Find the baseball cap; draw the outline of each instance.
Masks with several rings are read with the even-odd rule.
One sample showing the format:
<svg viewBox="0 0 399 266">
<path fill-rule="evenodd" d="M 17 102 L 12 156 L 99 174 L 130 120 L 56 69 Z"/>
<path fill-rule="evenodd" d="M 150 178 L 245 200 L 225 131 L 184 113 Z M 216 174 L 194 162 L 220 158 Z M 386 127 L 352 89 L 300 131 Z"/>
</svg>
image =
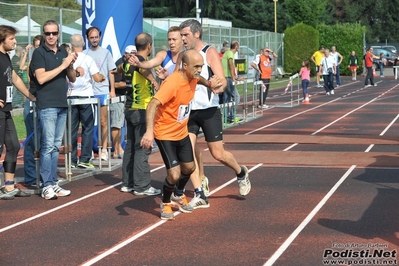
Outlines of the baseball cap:
<svg viewBox="0 0 399 266">
<path fill-rule="evenodd" d="M 125 53 L 132 53 L 133 51 L 137 51 L 136 48 L 136 46 L 132 45 L 128 45 L 125 49 Z"/>
</svg>

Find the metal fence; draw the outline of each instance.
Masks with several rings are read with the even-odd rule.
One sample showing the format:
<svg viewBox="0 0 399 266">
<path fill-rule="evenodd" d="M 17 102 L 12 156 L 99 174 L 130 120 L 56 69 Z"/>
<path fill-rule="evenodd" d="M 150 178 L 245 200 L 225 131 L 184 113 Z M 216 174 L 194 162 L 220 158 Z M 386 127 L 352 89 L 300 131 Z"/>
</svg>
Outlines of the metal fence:
<svg viewBox="0 0 399 266">
<path fill-rule="evenodd" d="M 81 11 L 61 8 L 48 7 L 29 4 L 13 4 L 0 2 L 0 24 L 10 25 L 16 27 L 19 31 L 17 37 L 18 45 L 24 48 L 27 44 L 32 43 L 32 40 L 36 35 L 41 34 L 41 27 L 45 21 L 51 19 L 60 22 L 60 43 L 69 43 L 71 34 L 81 34 L 82 26 Z M 240 49 L 238 52 L 238 58 L 245 58 L 249 69 L 247 77 L 253 77 L 254 73 L 250 64 L 255 58 L 261 48 L 269 47 L 278 54 L 277 60 L 274 60 L 274 71 L 276 66 L 283 66 L 283 34 L 263 31 L 208 25 L 204 23 L 202 40 L 206 43 L 210 44 L 220 51 L 223 43 L 235 40 L 240 41 Z M 179 26 L 182 20 L 174 19 L 144 19 L 143 24 L 143 31 L 152 35 L 154 40 L 153 50 L 153 54 L 167 47 L 167 29 L 172 26 Z M 23 105 L 23 98 L 21 94 L 17 93 L 15 98 L 16 106 Z M 158 27 L 161 23 L 162 28 Z"/>
</svg>

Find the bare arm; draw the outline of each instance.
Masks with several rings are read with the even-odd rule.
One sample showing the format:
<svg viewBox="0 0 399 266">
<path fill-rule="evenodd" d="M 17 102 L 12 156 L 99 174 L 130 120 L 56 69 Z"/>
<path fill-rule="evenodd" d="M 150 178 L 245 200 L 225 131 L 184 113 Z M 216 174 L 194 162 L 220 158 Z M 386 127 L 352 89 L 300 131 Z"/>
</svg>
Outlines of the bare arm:
<svg viewBox="0 0 399 266">
<path fill-rule="evenodd" d="M 115 69 L 111 70 L 110 70 L 108 74 L 109 78 L 110 86 L 110 96 L 111 98 L 116 97 L 115 88 L 115 78 L 113 74 L 113 72 Z"/>
<path fill-rule="evenodd" d="M 235 67 L 233 61 L 233 59 L 231 58 L 229 58 L 228 61 L 230 75 L 231 75 L 233 82 L 237 81 L 236 76 Z"/>
<path fill-rule="evenodd" d="M 146 131 L 141 140 L 140 144 L 143 148 L 147 149 L 153 146 L 154 138 L 154 126 L 155 116 L 157 112 L 158 108 L 158 107 L 161 103 L 160 101 L 155 98 L 152 98 L 146 109 Z"/>
<path fill-rule="evenodd" d="M 340 65 L 343 59 L 343 57 L 339 52 L 338 54 L 337 52 L 339 59 L 338 65 Z"/>
<path fill-rule="evenodd" d="M 92 77 L 95 82 L 101 82 L 105 81 L 105 78 L 103 74 L 102 76 L 102 74 L 98 72 L 98 73 L 93 74 Z"/>
<path fill-rule="evenodd" d="M 215 76 L 219 77 L 222 84 L 223 90 L 227 87 L 227 81 L 224 75 L 222 64 L 218 53 L 216 49 L 214 47 L 210 47 L 207 52 L 206 56 L 207 61 L 210 66 L 212 71 Z"/>
</svg>

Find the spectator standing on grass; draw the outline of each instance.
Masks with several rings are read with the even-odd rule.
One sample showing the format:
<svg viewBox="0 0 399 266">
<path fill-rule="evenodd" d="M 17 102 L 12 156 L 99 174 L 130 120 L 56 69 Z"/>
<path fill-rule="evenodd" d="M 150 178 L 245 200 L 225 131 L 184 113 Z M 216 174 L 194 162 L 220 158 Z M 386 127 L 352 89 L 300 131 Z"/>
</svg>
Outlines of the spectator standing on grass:
<svg viewBox="0 0 399 266">
<path fill-rule="evenodd" d="M 325 49 L 324 53 L 325 55 L 322 59 L 320 65 L 320 71 L 319 75 L 323 75 L 324 83 L 324 88 L 326 92 L 326 95 L 334 95 L 334 92 L 333 77 L 336 70 L 336 62 L 335 58 L 330 55 L 330 53 L 329 49 Z"/>
<path fill-rule="evenodd" d="M 352 74 L 352 80 L 356 80 L 358 64 L 358 59 L 355 51 L 352 51 L 350 56 L 348 60 L 348 67 L 350 70 Z"/>
<path fill-rule="evenodd" d="M 34 131 L 33 110 L 33 104 L 28 97 L 25 101 L 23 113 L 27 139 L 30 135 L 30 139 L 25 142 L 24 151 L 24 185 L 29 188 L 30 187 L 36 186 L 36 164 L 34 156 L 35 148 L 35 143 L 34 138 L 36 137 L 38 142 L 37 150 L 39 150 L 40 144 L 40 130 L 37 130 L 37 136 L 33 135 Z M 31 70 L 30 65 L 31 62 L 29 60 L 27 68 L 29 83 L 29 90 L 32 95 L 36 96 L 36 89 L 34 79 L 34 74 Z M 32 45 L 33 49 L 37 49 L 40 45 L 42 39 L 42 35 L 38 35 L 33 38 Z"/>
<path fill-rule="evenodd" d="M 308 88 L 310 80 L 310 64 L 309 60 L 305 60 L 302 62 L 302 66 L 300 70 L 299 75 L 301 77 L 302 83 L 302 87 L 303 95 L 304 101 L 307 95 L 309 98 L 309 93 Z"/>
<path fill-rule="evenodd" d="M 316 81 L 317 85 L 316 86 L 317 88 L 321 88 L 323 87 L 320 83 L 320 78 L 322 74 L 321 73 L 320 69 L 321 61 L 324 56 L 324 47 L 322 46 L 320 46 L 318 51 L 317 51 L 312 55 L 311 59 L 314 64 L 315 64 L 316 68 Z"/>
<path fill-rule="evenodd" d="M 222 63 L 224 75 L 227 80 L 227 87 L 223 93 L 223 104 L 227 104 L 234 103 L 234 106 L 228 106 L 224 108 L 224 112 L 225 120 L 227 117 L 227 123 L 235 122 L 236 109 L 239 103 L 239 95 L 235 83 L 244 79 L 237 76 L 236 68 L 234 61 L 234 57 L 235 53 L 239 50 L 240 45 L 238 41 L 232 41 L 231 45 L 229 50 L 225 51 L 222 59 Z"/>
<path fill-rule="evenodd" d="M 22 80 L 18 75 L 13 68 L 8 52 L 13 50 L 17 42 L 16 39 L 17 30 L 13 27 L 5 25 L 0 25 L 0 109 L 0 157 L 5 144 L 6 148 L 6 154 L 3 162 L 4 176 L 4 187 L 0 188 L 0 199 L 9 200 L 14 199 L 14 197 L 26 197 L 31 195 L 26 193 L 15 186 L 15 173 L 17 162 L 17 157 L 20 147 L 15 125 L 11 114 L 13 94 L 13 85 L 24 95 L 34 101 L 35 97 L 29 92 Z"/>
<path fill-rule="evenodd" d="M 76 71 L 73 67 L 73 64 L 77 58 L 77 54 L 68 54 L 66 50 L 62 47 L 58 46 L 59 28 L 57 21 L 49 20 L 43 24 L 43 40 L 41 45 L 34 51 L 30 67 L 34 75 L 35 86 L 37 90 L 37 105 L 41 131 L 40 168 L 40 174 L 43 181 L 42 197 L 48 200 L 70 195 L 71 191 L 61 188 L 58 184 L 57 168 L 58 164 L 59 151 L 62 141 L 66 124 L 67 108 L 66 81 L 66 77 L 73 82 L 76 80 Z"/>
<path fill-rule="evenodd" d="M 93 142 L 94 121 L 92 104 L 71 105 L 71 138 L 72 145 L 71 162 L 73 167 L 88 168 L 95 168 L 91 161 Z M 106 79 L 103 75 L 99 73 L 99 70 L 93 59 L 89 55 L 83 54 L 84 41 L 83 36 L 76 34 L 72 35 L 70 40 L 72 48 L 72 52 L 78 55 L 73 67 L 79 72 L 78 76 L 74 82 L 73 82 L 68 79 L 68 99 L 86 99 L 94 97 L 92 81 L 101 82 Z M 77 150 L 77 145 L 79 124 L 82 127 L 81 134 L 82 139 L 81 144 L 81 153 L 78 159 Z"/>
<path fill-rule="evenodd" d="M 341 86 L 340 69 L 340 64 L 342 63 L 343 57 L 340 53 L 336 51 L 336 46 L 332 46 L 331 48 L 330 57 L 331 55 L 334 59 L 336 64 L 336 72 L 334 75 L 336 79 L 336 83 L 337 87 Z"/>
<path fill-rule="evenodd" d="M 108 146 L 108 117 L 107 106 L 106 106 L 108 98 L 113 98 L 116 96 L 115 91 L 114 76 L 112 73 L 116 68 L 115 62 L 114 62 L 111 54 L 108 50 L 104 48 L 99 45 L 102 37 L 101 32 L 97 27 L 92 26 L 86 30 L 86 36 L 90 43 L 90 48 L 84 51 L 84 53 L 92 57 L 96 63 L 99 69 L 101 74 L 106 78 L 103 82 L 95 82 L 93 86 L 94 96 L 95 98 L 99 98 L 101 106 L 100 109 L 100 116 L 99 120 L 101 124 L 101 136 L 102 144 L 101 142 L 102 150 L 97 151 L 101 160 L 109 160 L 109 155 L 107 150 Z"/>
<path fill-rule="evenodd" d="M 263 53 L 263 49 L 264 48 L 260 49 L 260 54 L 257 54 L 255 57 L 254 61 L 251 62 L 251 65 L 255 71 L 255 79 L 256 81 L 260 80 L 260 74 L 259 63 L 260 57 Z"/>
</svg>

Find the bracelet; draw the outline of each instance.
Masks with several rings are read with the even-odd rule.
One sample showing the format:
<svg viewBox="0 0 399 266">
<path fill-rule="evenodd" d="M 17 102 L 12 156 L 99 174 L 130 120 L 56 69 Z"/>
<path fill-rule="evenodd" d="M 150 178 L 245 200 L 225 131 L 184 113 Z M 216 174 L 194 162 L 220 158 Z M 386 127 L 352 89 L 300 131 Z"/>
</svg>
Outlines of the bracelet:
<svg viewBox="0 0 399 266">
<path fill-rule="evenodd" d="M 211 84 L 212 85 L 210 80 L 208 80 L 208 88 L 211 88 Z"/>
</svg>

